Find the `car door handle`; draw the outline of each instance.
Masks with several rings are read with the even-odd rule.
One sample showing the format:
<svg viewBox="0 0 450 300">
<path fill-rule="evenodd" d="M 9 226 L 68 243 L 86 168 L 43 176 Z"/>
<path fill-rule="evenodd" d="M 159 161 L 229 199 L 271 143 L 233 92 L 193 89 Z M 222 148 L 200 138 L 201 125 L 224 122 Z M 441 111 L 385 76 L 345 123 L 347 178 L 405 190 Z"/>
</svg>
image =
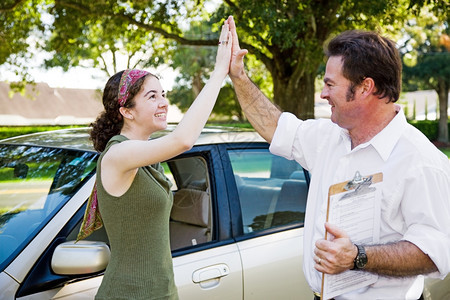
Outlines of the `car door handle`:
<svg viewBox="0 0 450 300">
<path fill-rule="evenodd" d="M 218 279 L 222 277 L 227 276 L 230 272 L 229 267 L 225 264 L 216 264 L 218 265 L 214 265 L 207 267 L 199 269 L 193 272 L 192 279 L 194 283 L 199 283 L 210 280 L 214 279 Z"/>
</svg>

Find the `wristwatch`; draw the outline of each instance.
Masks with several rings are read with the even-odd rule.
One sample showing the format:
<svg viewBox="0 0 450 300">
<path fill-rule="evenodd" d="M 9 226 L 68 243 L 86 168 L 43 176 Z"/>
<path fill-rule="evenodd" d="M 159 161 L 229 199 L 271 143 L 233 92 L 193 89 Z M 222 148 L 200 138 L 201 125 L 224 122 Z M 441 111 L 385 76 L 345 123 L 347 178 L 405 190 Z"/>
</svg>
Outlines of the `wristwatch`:
<svg viewBox="0 0 450 300">
<path fill-rule="evenodd" d="M 363 269 L 367 263 L 368 260 L 367 255 L 365 251 L 365 248 L 361 245 L 357 245 L 355 244 L 358 250 L 358 252 L 354 260 L 354 265 L 352 269 L 350 270 L 354 270 Z"/>
</svg>

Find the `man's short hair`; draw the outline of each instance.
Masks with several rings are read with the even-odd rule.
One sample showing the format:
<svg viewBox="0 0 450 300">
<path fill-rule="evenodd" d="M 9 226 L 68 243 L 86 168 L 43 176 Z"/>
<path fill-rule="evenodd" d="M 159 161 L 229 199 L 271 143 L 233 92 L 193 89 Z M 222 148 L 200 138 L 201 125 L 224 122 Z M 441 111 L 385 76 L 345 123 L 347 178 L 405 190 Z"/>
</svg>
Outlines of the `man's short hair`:
<svg viewBox="0 0 450 300">
<path fill-rule="evenodd" d="M 343 76 L 352 82 L 353 87 L 359 85 L 365 78 L 369 77 L 374 80 L 376 89 L 375 95 L 379 96 L 379 98 L 388 98 L 390 102 L 396 102 L 399 98 L 401 87 L 401 79 L 402 65 L 399 53 L 394 42 L 391 40 L 382 36 L 375 32 L 368 31 L 350 30 L 342 33 L 331 40 L 328 45 L 325 53 L 328 57 L 335 56 L 341 56 L 343 65 Z"/>
</svg>

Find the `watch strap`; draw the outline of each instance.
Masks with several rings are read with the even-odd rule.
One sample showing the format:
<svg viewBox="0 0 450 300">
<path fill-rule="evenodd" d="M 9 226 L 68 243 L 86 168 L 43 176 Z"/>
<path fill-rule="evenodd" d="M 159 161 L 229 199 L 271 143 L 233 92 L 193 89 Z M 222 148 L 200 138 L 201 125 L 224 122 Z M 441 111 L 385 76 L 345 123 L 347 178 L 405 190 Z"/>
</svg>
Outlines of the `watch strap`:
<svg viewBox="0 0 450 300">
<path fill-rule="evenodd" d="M 352 269 L 350 270 L 356 270 L 364 268 L 364 267 L 367 262 L 367 256 L 365 250 L 365 248 L 361 245 L 359 245 L 355 244 L 355 245 L 357 248 L 357 254 L 354 260 L 354 264 Z M 363 263 L 362 264 L 361 266 L 358 266 L 358 262 L 359 264 Z"/>
</svg>

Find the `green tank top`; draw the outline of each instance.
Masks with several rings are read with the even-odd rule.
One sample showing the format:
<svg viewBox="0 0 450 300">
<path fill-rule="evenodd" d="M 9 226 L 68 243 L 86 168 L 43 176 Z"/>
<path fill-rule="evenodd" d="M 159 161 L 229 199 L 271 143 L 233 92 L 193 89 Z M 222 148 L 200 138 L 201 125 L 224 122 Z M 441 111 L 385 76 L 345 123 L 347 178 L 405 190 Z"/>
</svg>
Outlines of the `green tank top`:
<svg viewBox="0 0 450 300">
<path fill-rule="evenodd" d="M 114 197 L 106 192 L 101 182 L 101 161 L 104 155 L 112 145 L 127 140 L 125 136 L 118 135 L 111 138 L 102 154 L 100 155 L 97 166 L 97 185 L 98 205 L 109 240 L 111 249 L 111 257 L 102 282 L 95 299 L 128 299 L 178 299 L 177 290 L 175 286 L 169 234 L 169 221 L 170 213 L 173 202 L 173 196 L 170 189 L 172 184 L 164 175 L 163 169 L 159 163 L 154 165 L 139 168 L 134 180 L 126 193 L 119 197 Z"/>
</svg>

